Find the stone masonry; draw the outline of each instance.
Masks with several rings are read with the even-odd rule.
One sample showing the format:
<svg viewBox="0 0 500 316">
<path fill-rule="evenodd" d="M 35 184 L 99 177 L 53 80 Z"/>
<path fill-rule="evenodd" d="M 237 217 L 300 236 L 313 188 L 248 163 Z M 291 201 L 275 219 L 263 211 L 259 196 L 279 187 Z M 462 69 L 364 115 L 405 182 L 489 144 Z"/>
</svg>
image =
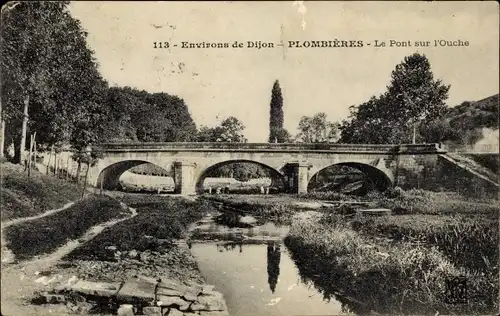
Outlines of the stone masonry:
<svg viewBox="0 0 500 316">
<path fill-rule="evenodd" d="M 165 279 L 156 279 L 144 276 L 137 276 L 124 282 L 109 283 L 105 282 L 91 282 L 83 280 L 76 280 L 60 285 L 50 291 L 40 294 L 35 301 L 46 303 L 65 303 L 69 306 L 77 306 L 83 304 L 98 306 L 104 304 L 115 306 L 118 315 L 125 316 L 139 315 L 176 316 L 188 316 L 192 315 L 211 316 L 229 316 L 225 302 L 222 294 L 214 290 L 214 286 L 192 283 L 187 285 L 173 280 Z"/>
</svg>

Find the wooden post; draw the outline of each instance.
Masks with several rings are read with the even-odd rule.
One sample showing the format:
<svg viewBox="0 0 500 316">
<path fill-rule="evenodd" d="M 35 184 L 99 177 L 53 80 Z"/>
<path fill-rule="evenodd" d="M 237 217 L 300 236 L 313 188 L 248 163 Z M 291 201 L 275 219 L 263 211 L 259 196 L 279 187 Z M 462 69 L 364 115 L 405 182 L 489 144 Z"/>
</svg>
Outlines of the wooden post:
<svg viewBox="0 0 500 316">
<path fill-rule="evenodd" d="M 85 176 L 83 189 L 82 193 L 82 197 L 81 198 L 83 199 L 85 194 L 87 183 L 88 174 L 89 170 L 89 164 L 87 164 L 87 168 Z"/>
<path fill-rule="evenodd" d="M 36 134 L 36 133 L 35 131 L 34 144 L 34 163 L 36 168 L 37 158 L 37 152 L 38 154 L 37 149 Z"/>
<path fill-rule="evenodd" d="M 416 127 L 417 123 L 415 121 L 413 124 L 413 131 L 412 140 L 412 144 L 416 144 Z"/>
<path fill-rule="evenodd" d="M 70 171 L 70 165 L 69 167 L 70 159 L 71 155 L 69 153 L 67 160 L 67 162 L 66 167 L 67 165 L 66 169 L 67 168 L 66 172 L 67 170 L 66 176 L 66 180 L 68 180 Z"/>
<path fill-rule="evenodd" d="M 53 175 L 56 176 L 57 174 L 57 166 L 58 158 L 57 151 L 55 151 L 54 154 L 54 166 Z"/>
<path fill-rule="evenodd" d="M 27 162 L 28 172 L 28 177 L 30 177 L 31 173 L 31 164 L 32 156 L 33 146 L 34 136 L 32 133 L 30 136 L 30 144 L 28 156 Z"/>
<path fill-rule="evenodd" d="M 100 180 L 100 195 L 104 194 L 103 193 L 103 184 L 105 176 L 105 172 L 107 171 L 103 170 L 102 172 L 102 176 Z"/>
<path fill-rule="evenodd" d="M 23 117 L 22 126 L 21 137 L 20 150 L 20 154 L 21 164 L 25 163 L 24 159 L 25 155 L 26 139 L 28 119 L 29 96 L 26 96 L 24 100 L 24 106 Z"/>
<path fill-rule="evenodd" d="M 46 175 L 50 174 L 49 173 L 50 167 L 50 162 L 52 154 L 52 149 L 49 153 L 49 158 L 47 162 L 47 166 L 45 167 L 47 167 L 46 171 Z"/>
</svg>

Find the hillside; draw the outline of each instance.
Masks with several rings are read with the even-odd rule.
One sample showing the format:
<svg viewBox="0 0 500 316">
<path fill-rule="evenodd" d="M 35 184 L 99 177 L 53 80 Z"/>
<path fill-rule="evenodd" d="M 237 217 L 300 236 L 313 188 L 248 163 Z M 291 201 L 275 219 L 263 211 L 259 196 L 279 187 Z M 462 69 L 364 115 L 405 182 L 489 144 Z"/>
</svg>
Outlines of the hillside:
<svg viewBox="0 0 500 316">
<path fill-rule="evenodd" d="M 473 123 L 476 128 L 498 128 L 499 124 L 499 94 L 498 94 L 473 102 L 464 102 L 457 106 L 451 108 L 449 113 L 445 116 L 451 123 L 468 122 Z"/>
<path fill-rule="evenodd" d="M 499 111 L 498 94 L 476 101 L 466 101 L 456 106 L 448 108 L 447 112 L 440 118 L 422 124 L 419 129 L 424 142 L 440 142 L 444 143 L 450 147 L 466 145 L 474 147 L 476 146 L 491 145 L 498 146 L 498 117 Z"/>
<path fill-rule="evenodd" d="M 79 186 L 51 176 L 45 175 L 37 171 L 33 171 L 30 179 L 22 166 L 5 162 L 0 164 L 1 174 L 1 197 L 0 201 L 1 215 L 2 222 L 15 218 L 33 216 L 42 213 L 47 210 L 61 207 L 71 201 L 77 200 L 81 195 L 82 190 Z"/>
</svg>

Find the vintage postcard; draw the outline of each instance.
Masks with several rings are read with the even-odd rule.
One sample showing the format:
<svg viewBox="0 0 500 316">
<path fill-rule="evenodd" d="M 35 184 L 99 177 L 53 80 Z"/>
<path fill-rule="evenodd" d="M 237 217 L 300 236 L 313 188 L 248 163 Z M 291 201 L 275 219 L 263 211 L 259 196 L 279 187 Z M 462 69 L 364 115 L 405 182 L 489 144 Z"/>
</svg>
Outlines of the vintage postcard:
<svg viewBox="0 0 500 316">
<path fill-rule="evenodd" d="M 499 315 L 499 4 L 494 1 L 412 1 L 408 2 L 364 1 L 9 1 L 1 9 L 0 169 L 1 173 L 1 315 L 155 315 L 159 316 L 420 315 Z"/>
</svg>

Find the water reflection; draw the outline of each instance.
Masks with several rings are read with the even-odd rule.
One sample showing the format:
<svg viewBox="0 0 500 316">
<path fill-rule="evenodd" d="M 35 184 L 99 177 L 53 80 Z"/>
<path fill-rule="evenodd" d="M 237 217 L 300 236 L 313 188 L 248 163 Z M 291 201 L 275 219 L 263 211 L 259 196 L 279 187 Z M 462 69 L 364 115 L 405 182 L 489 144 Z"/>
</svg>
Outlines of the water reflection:
<svg viewBox="0 0 500 316">
<path fill-rule="evenodd" d="M 286 248 L 278 240 L 261 244 L 229 243 L 193 243 L 191 251 L 196 259 L 199 268 L 207 283 L 215 285 L 216 289 L 222 292 L 227 303 L 230 315 L 246 316 L 255 315 L 273 316 L 284 315 L 336 315 L 343 314 L 341 303 L 333 299 L 329 301 L 323 299 L 322 295 L 314 288 L 300 281 L 299 273 Z"/>
<path fill-rule="evenodd" d="M 247 243 L 251 243 L 273 241 L 281 241 L 287 234 L 289 230 L 289 226 L 283 225 L 278 225 L 271 222 L 266 222 L 262 223 L 260 220 L 254 225 L 245 224 L 239 225 L 234 224 L 242 217 L 240 216 L 235 217 L 224 215 L 224 217 L 218 216 L 208 216 L 206 217 L 190 228 L 191 234 L 191 240 L 224 240 Z M 227 222 L 231 219 L 229 223 Z"/>
<path fill-rule="evenodd" d="M 273 294 L 275 292 L 276 284 L 277 284 L 280 270 L 279 268 L 281 253 L 280 249 L 280 245 L 276 242 L 269 241 L 267 247 L 267 264 L 268 280 L 269 286 Z"/>
<path fill-rule="evenodd" d="M 336 315 L 343 314 L 349 311 L 337 299 L 325 300 L 318 290 L 302 281 L 297 267 L 291 259 L 287 249 L 283 244 L 283 238 L 288 234 L 289 226 L 282 226 L 269 222 L 259 222 L 243 227 L 236 222 L 241 218 L 228 216 L 223 217 L 207 216 L 191 228 L 191 251 L 196 259 L 199 268 L 207 283 L 215 285 L 218 290 L 223 293 L 231 315 L 266 315 L 270 316 L 285 315 Z"/>
</svg>

